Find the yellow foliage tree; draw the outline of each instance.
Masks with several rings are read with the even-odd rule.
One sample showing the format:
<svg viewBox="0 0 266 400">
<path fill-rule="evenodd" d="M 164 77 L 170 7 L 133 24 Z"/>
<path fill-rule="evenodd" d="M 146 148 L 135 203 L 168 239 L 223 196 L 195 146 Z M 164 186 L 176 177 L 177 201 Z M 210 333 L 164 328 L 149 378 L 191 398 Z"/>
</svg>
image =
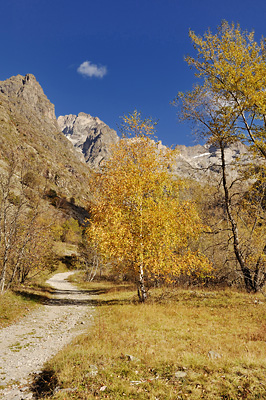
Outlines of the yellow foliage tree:
<svg viewBox="0 0 266 400">
<path fill-rule="evenodd" d="M 197 57 L 186 56 L 187 64 L 196 69 L 196 76 L 204 80 L 202 85 L 197 87 L 214 97 L 216 104 L 216 108 L 222 109 L 224 118 L 226 112 L 226 118 L 230 119 L 230 123 L 234 122 L 234 130 L 231 128 L 231 139 L 233 135 L 246 140 L 261 156 L 266 157 L 265 131 L 266 133 L 266 63 L 265 38 L 258 44 L 254 39 L 254 32 L 242 31 L 239 25 L 236 26 L 225 21 L 224 20 L 215 33 L 208 31 L 201 37 L 192 31 L 188 32 L 197 53 Z"/>
<path fill-rule="evenodd" d="M 251 238 L 255 238 L 260 225 L 259 220 L 266 210 L 262 206 L 263 195 L 257 203 L 256 213 L 245 213 L 246 201 L 241 200 L 241 190 L 247 186 L 247 178 L 257 179 L 260 183 L 260 191 L 264 193 L 265 179 L 265 167 L 266 147 L 266 67 L 265 39 L 258 43 L 254 40 L 254 32 L 249 33 L 241 30 L 239 25 L 230 24 L 225 21 L 219 27 L 215 34 L 209 31 L 202 36 L 197 35 L 191 30 L 189 34 L 197 53 L 196 57 L 186 57 L 187 63 L 196 70 L 195 75 L 203 80 L 192 91 L 185 93 L 179 93 L 173 103 L 179 107 L 179 114 L 181 119 L 193 122 L 197 132 L 207 138 L 209 143 L 215 145 L 221 151 L 221 172 L 224 200 L 224 206 L 232 235 L 228 240 L 233 243 L 233 250 L 242 274 L 246 289 L 255 292 L 261 289 L 266 282 L 266 265 L 265 261 L 266 247 L 265 242 L 257 246 L 257 251 L 250 256 Z M 253 154 L 260 158 L 247 168 L 240 184 L 240 175 L 238 180 L 230 181 L 225 153 L 226 148 L 237 141 L 241 141 L 248 145 Z M 254 198 L 249 204 L 249 208 L 255 205 Z M 243 235 L 243 225 L 248 232 Z M 244 240 L 245 236 L 249 239 Z M 259 193 L 257 189 L 257 198 Z"/>
<path fill-rule="evenodd" d="M 95 244 L 101 255 L 111 260 L 119 271 L 128 272 L 135 277 L 137 283 L 139 299 L 144 302 L 147 295 L 145 284 L 150 278 L 157 279 L 163 276 L 167 281 L 184 272 L 188 273 L 202 274 L 210 272 L 210 265 L 207 259 L 200 253 L 191 251 L 189 247 L 190 240 L 197 238 L 203 228 L 195 208 L 191 202 L 179 203 L 179 193 L 182 182 L 174 177 L 171 172 L 171 164 L 173 160 L 173 150 L 160 148 L 150 137 L 154 130 L 154 125 L 151 119 L 142 119 L 140 114 L 136 111 L 128 116 L 124 116 L 122 127 L 126 134 L 113 149 L 112 157 L 105 165 L 101 173 L 93 177 L 91 190 L 94 196 L 94 201 L 91 205 L 91 222 L 87 231 L 90 241 Z"/>
</svg>

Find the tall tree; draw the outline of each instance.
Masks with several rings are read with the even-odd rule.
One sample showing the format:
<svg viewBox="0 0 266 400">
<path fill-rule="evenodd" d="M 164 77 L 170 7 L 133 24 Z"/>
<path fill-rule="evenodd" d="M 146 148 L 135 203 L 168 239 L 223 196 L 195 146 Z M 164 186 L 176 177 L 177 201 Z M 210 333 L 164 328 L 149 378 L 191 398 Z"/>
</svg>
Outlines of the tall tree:
<svg viewBox="0 0 266 400">
<path fill-rule="evenodd" d="M 251 263 L 250 252 L 246 251 L 245 241 L 240 230 L 245 225 L 249 232 L 249 238 L 255 235 L 255 228 L 259 228 L 256 216 L 252 223 L 250 213 L 248 225 L 242 221 L 238 210 L 244 207 L 245 201 L 239 197 L 239 180 L 231 180 L 229 176 L 225 153 L 228 146 L 239 141 L 249 144 L 254 153 L 265 159 L 266 155 L 266 68 L 264 40 L 259 44 L 254 40 L 254 33 L 242 32 L 239 26 L 231 25 L 224 21 L 214 35 L 209 30 L 202 38 L 190 30 L 190 36 L 197 53 L 197 57 L 186 57 L 188 64 L 196 69 L 196 76 L 203 80 L 202 84 L 198 83 L 191 92 L 179 93 L 173 103 L 179 107 L 180 119 L 192 121 L 195 125 L 196 131 L 208 139 L 209 143 L 213 144 L 220 149 L 221 159 L 221 173 L 224 203 L 227 219 L 231 230 L 234 253 L 242 274 L 247 291 L 256 291 L 262 288 L 266 281 L 265 254 L 265 245 L 262 246 Z M 245 179 L 254 173 L 254 168 L 245 171 Z M 258 202 L 260 213 L 262 209 L 261 202 Z M 238 184 L 238 190 L 235 189 Z"/>
<path fill-rule="evenodd" d="M 147 296 L 146 285 L 149 279 L 158 279 L 162 277 L 169 280 L 183 272 L 201 274 L 210 272 L 210 265 L 207 259 L 197 251 L 192 251 L 189 247 L 190 240 L 197 238 L 203 229 L 200 219 L 193 204 L 189 202 L 180 203 L 179 198 L 179 191 L 183 183 L 171 174 L 171 164 L 173 160 L 173 151 L 165 148 L 160 148 L 150 137 L 154 130 L 154 125 L 151 119 L 142 119 L 141 114 L 135 111 L 128 116 L 124 116 L 122 125 L 124 136 L 113 149 L 111 158 L 105 165 L 101 173 L 94 177 L 92 181 L 92 191 L 94 195 L 94 201 L 91 206 L 92 220 L 87 232 L 91 242 L 95 244 L 102 257 L 107 257 L 120 272 L 127 272 L 134 276 L 137 283 L 139 299 L 144 302 Z"/>
<path fill-rule="evenodd" d="M 10 154 L 9 160 L 10 164 L 5 169 L 3 168 L 0 174 L 0 294 L 4 293 L 14 283 L 22 283 L 28 278 L 35 275 L 45 269 L 50 269 L 52 262 L 52 244 L 51 227 L 54 223 L 54 215 L 50 215 L 48 210 L 44 207 L 42 199 L 44 191 L 39 194 L 36 186 L 34 192 L 28 190 L 24 177 L 27 172 L 24 162 L 18 159 L 18 154 Z"/>
</svg>

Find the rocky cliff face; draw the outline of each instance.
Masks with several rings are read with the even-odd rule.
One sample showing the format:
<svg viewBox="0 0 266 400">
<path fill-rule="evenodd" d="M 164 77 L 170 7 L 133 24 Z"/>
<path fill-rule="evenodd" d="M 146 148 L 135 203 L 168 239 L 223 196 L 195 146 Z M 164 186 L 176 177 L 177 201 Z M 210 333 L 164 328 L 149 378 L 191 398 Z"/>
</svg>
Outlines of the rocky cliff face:
<svg viewBox="0 0 266 400">
<path fill-rule="evenodd" d="M 188 147 L 182 145 L 176 146 L 178 153 L 176 160 L 176 164 L 174 168 L 175 173 L 184 177 L 199 180 L 207 180 L 220 179 L 221 167 L 221 159 L 220 150 L 219 150 L 213 146 L 203 145 L 205 146 L 199 145 Z M 237 142 L 236 144 L 232 145 L 225 149 L 225 159 L 227 166 L 227 171 L 232 179 L 237 176 L 237 169 L 240 163 L 239 158 L 241 154 L 241 163 L 242 165 L 248 161 L 249 157 L 247 153 L 247 149 L 245 145 Z"/>
<path fill-rule="evenodd" d="M 42 180 L 48 179 L 48 185 L 59 193 L 68 197 L 85 198 L 85 192 L 87 192 L 87 186 L 86 177 L 91 173 L 88 167 L 85 163 L 81 163 L 77 153 L 72 145 L 60 131 L 55 115 L 54 109 L 54 105 L 48 100 L 36 78 L 33 75 L 29 74 L 25 76 L 18 75 L 6 80 L 0 82 L 0 165 L 6 166 L 11 154 L 27 160 L 28 167 L 33 175 Z"/>
<path fill-rule="evenodd" d="M 72 143 L 79 153 L 82 154 L 86 162 L 92 167 L 98 169 L 102 164 L 110 155 L 111 146 L 118 142 L 119 139 L 115 131 L 108 126 L 98 118 L 84 113 L 79 113 L 78 116 L 72 115 L 60 116 L 58 119 L 58 124 L 61 130 L 64 134 Z"/>
<path fill-rule="evenodd" d="M 4 81 L 0 81 L 0 92 L 8 99 L 11 104 L 16 107 L 16 111 L 18 111 L 29 120 L 35 119 L 35 123 L 40 122 L 43 127 L 57 131 L 59 130 L 56 119 L 54 109 L 54 105 L 48 100 L 41 87 L 34 75 L 28 74 L 25 76 L 18 75 Z"/>
<path fill-rule="evenodd" d="M 63 133 L 72 143 L 83 159 L 89 165 L 95 169 L 100 168 L 104 160 L 108 159 L 110 155 L 111 146 L 119 141 L 119 138 L 114 130 L 111 129 L 98 118 L 81 112 L 78 116 L 72 114 L 58 117 L 58 124 Z M 221 164 L 220 151 L 213 146 L 203 145 L 199 145 L 188 147 L 181 145 L 176 146 L 177 154 L 175 165 L 173 169 L 176 174 L 184 178 L 189 178 L 197 180 L 211 180 L 220 178 Z M 238 157 L 240 156 L 243 163 L 249 158 L 244 155 L 246 152 L 246 148 L 243 144 L 239 143 L 230 146 L 225 150 L 226 162 L 228 167 L 227 170 L 232 178 L 236 176 L 237 172 Z M 157 142 L 158 149 L 166 148 L 161 142 Z"/>
</svg>

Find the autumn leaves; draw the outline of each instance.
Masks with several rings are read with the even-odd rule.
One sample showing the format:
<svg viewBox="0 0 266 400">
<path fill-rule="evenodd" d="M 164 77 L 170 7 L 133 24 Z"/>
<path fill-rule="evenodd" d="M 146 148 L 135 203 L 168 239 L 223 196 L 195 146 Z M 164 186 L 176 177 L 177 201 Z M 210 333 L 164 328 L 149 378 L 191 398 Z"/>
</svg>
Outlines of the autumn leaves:
<svg viewBox="0 0 266 400">
<path fill-rule="evenodd" d="M 238 25 L 230 24 L 224 21 L 215 34 L 208 31 L 201 37 L 190 30 L 190 36 L 197 56 L 186 58 L 188 65 L 194 69 L 198 82 L 192 91 L 179 94 L 173 103 L 178 106 L 180 119 L 191 121 L 197 134 L 203 136 L 208 143 L 216 146 L 221 152 L 221 181 L 223 204 L 225 210 L 224 225 L 219 228 L 220 232 L 226 227 L 230 231 L 228 242 L 233 249 L 234 256 L 243 279 L 246 290 L 256 292 L 262 289 L 266 281 L 265 244 L 265 210 L 264 201 L 266 145 L 266 77 L 265 38 L 258 43 L 254 39 L 254 32 L 242 31 Z M 238 170 L 238 179 L 234 180 L 230 179 L 228 172 L 230 167 L 225 156 L 225 151 L 232 143 L 243 142 L 247 147 L 250 163 L 243 162 L 240 157 L 237 164 Z M 249 182 L 256 182 L 256 201 L 254 201 L 254 188 Z M 247 198 L 251 198 L 248 205 Z"/>
<path fill-rule="evenodd" d="M 101 173 L 94 176 L 91 182 L 91 187 L 94 197 L 91 203 L 91 211 L 92 219 L 87 232 L 89 239 L 95 246 L 103 258 L 110 263 L 118 275 L 126 274 L 136 281 L 140 300 L 145 301 L 147 295 L 146 290 L 148 285 L 152 282 L 163 280 L 170 281 L 182 273 L 195 274 L 208 273 L 210 269 L 210 264 L 207 259 L 196 251 L 192 252 L 189 247 L 189 239 L 198 237 L 203 228 L 195 208 L 191 202 L 181 202 L 179 198 L 179 191 L 184 184 L 171 173 L 171 165 L 174 160 L 175 151 L 168 149 L 159 149 L 155 142 L 149 138 L 154 133 L 154 125 L 151 119 L 142 119 L 140 113 L 135 111 L 128 116 L 123 117 L 123 137 L 113 149 L 112 157 L 105 165 Z"/>
</svg>

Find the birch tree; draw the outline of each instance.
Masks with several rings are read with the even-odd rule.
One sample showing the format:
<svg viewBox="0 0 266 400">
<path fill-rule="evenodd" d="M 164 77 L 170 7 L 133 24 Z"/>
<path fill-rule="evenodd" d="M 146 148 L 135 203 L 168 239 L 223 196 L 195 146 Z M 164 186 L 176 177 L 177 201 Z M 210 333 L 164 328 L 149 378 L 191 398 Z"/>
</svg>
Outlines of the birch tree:
<svg viewBox="0 0 266 400">
<path fill-rule="evenodd" d="M 209 273 L 211 268 L 207 259 L 197 251 L 192 251 L 189 246 L 190 241 L 198 238 L 203 228 L 202 224 L 194 206 L 191 202 L 180 203 L 179 198 L 179 192 L 184 183 L 172 176 L 171 169 L 174 154 L 171 150 L 159 147 L 150 137 L 154 131 L 154 125 L 151 119 L 142 119 L 141 114 L 136 111 L 123 118 L 122 128 L 124 133 L 123 137 L 113 149 L 111 158 L 105 165 L 102 172 L 93 177 L 91 189 L 95 200 L 91 205 L 91 222 L 87 232 L 90 241 L 97 245 L 98 250 L 102 257 L 112 261 L 117 272 L 127 272 L 136 279 L 139 299 L 144 302 L 147 296 L 147 282 L 151 279 L 163 279 L 170 280 L 182 273 L 202 275 Z"/>
<path fill-rule="evenodd" d="M 182 120 L 188 120 L 192 122 L 196 131 L 219 149 L 221 156 L 221 179 L 223 191 L 223 199 L 226 216 L 231 232 L 230 241 L 247 290 L 256 292 L 262 288 L 266 282 L 265 245 L 265 235 L 263 234 L 264 245 L 260 239 L 260 246 L 256 245 L 253 239 L 257 237 L 258 231 L 262 232 L 260 228 L 264 212 L 261 201 L 257 202 L 256 213 L 247 212 L 247 200 L 248 181 L 250 177 L 260 180 L 262 189 L 264 187 L 266 148 L 266 68 L 264 39 L 258 44 L 254 39 L 254 32 L 241 31 L 239 26 L 231 25 L 224 21 L 215 34 L 208 31 L 201 37 L 190 30 L 189 34 L 196 52 L 196 57 L 187 56 L 186 60 L 189 66 L 194 68 L 199 82 L 192 91 L 185 93 L 179 93 L 173 103 L 179 107 L 179 115 Z M 244 142 L 257 157 L 245 170 L 244 174 L 236 180 L 230 179 L 225 154 L 226 148 L 236 142 Z M 249 204 L 250 209 L 255 207 L 254 198 Z M 252 247 L 257 247 L 256 251 L 251 251 Z"/>
</svg>

